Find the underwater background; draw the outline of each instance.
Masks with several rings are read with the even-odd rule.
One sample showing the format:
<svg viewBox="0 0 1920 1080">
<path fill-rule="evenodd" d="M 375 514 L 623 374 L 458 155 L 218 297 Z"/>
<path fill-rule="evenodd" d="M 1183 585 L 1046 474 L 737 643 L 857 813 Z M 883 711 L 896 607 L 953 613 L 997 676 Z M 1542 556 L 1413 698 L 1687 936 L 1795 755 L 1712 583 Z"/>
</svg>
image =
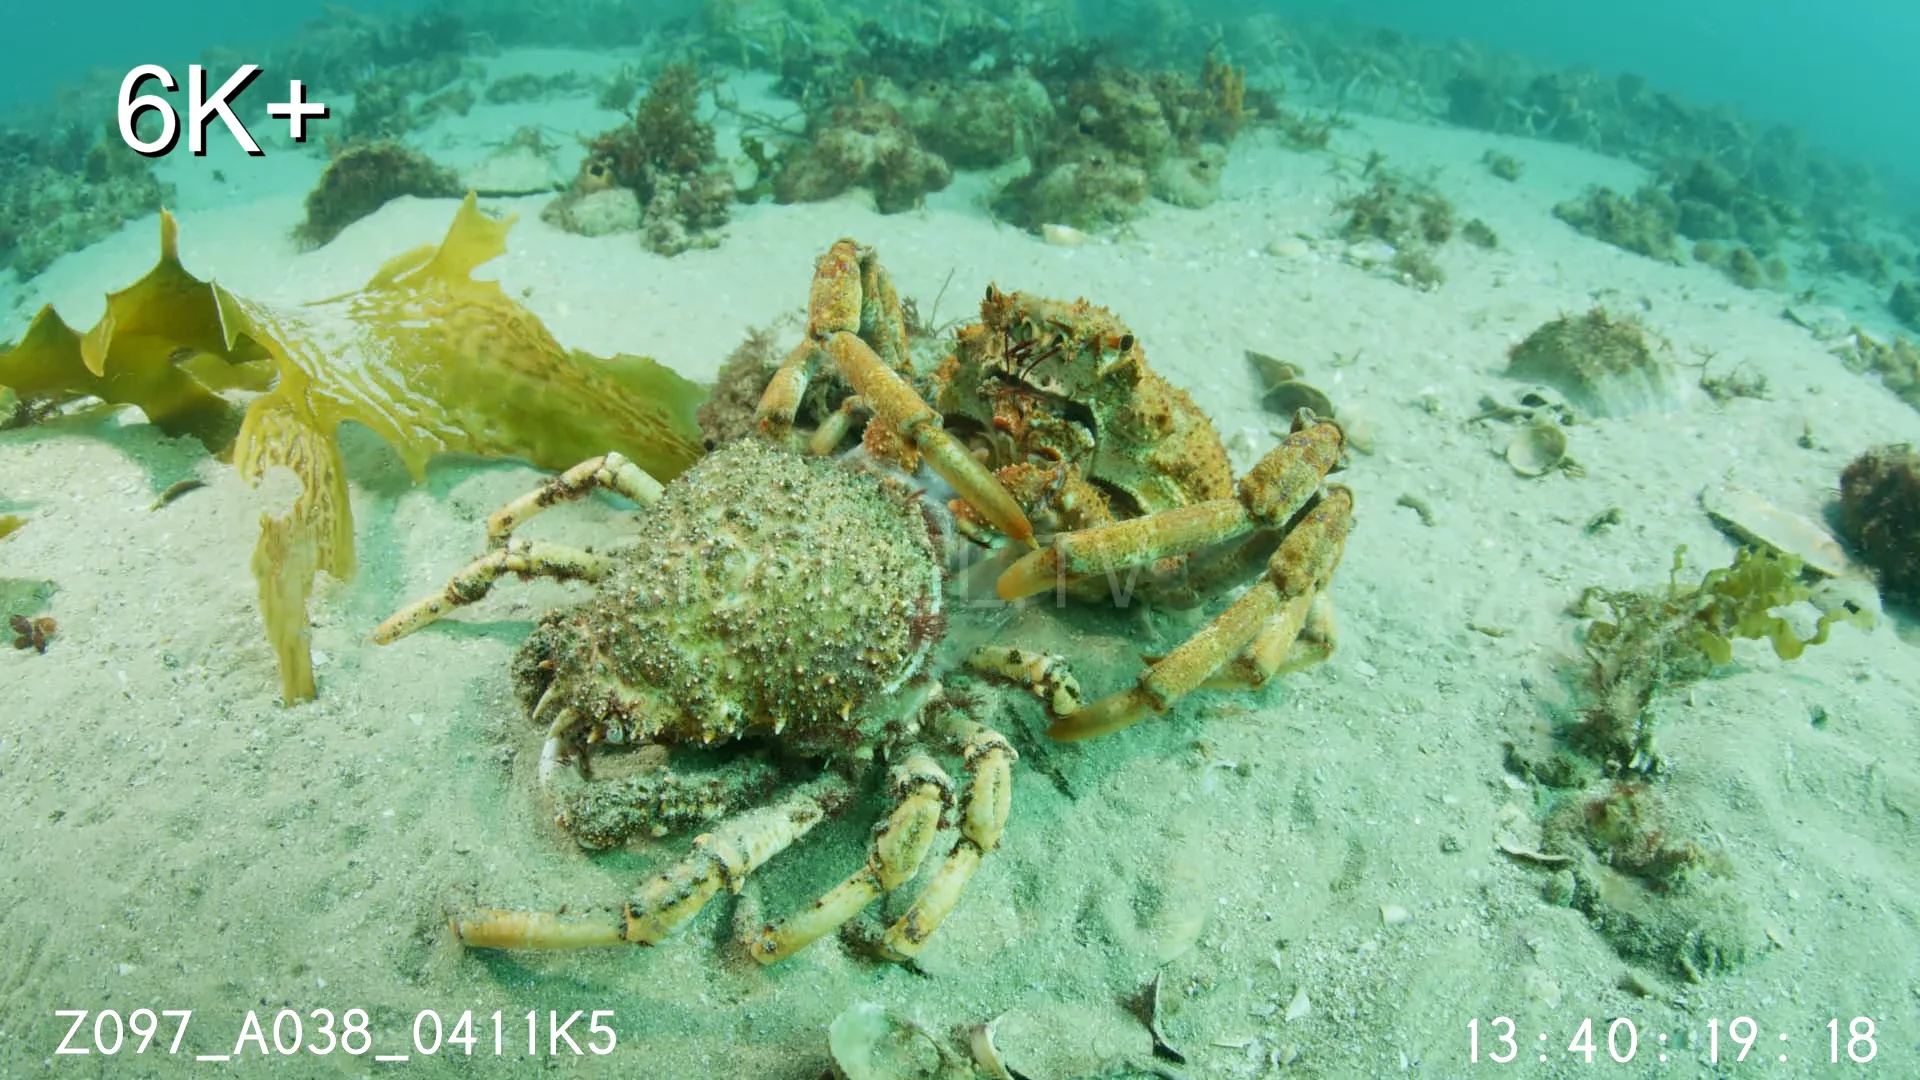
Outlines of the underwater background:
<svg viewBox="0 0 1920 1080">
<path fill-rule="evenodd" d="M 1545 1076 L 1920 1076 L 1920 78 L 1913 4 L 1152 0 L 479 0 L 464 4 L 40 6 L 12 13 L 0 84 L 0 875 L 0 1077 L 524 1073 L 781 1078 Z M 137 63 L 265 68 L 234 106 L 261 153 L 213 123 L 202 155 L 157 141 L 158 115 L 115 123 L 122 76 Z M 269 110 L 293 78 L 331 109 L 299 138 Z"/>
</svg>

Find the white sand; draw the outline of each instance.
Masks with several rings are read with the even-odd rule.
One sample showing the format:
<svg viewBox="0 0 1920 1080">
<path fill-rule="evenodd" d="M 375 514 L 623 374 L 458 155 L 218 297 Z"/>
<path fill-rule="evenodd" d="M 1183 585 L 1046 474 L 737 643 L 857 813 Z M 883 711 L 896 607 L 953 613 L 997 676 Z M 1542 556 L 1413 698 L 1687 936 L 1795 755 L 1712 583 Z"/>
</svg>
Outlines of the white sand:
<svg viewBox="0 0 1920 1080">
<path fill-rule="evenodd" d="M 1468 1019 L 1515 1018 L 1524 1054 L 1558 1055 L 1583 1019 L 1625 1015 L 1642 1032 L 1639 1074 L 1697 1075 L 1709 1018 L 1754 1017 L 1768 1076 L 1826 1076 L 1827 1019 L 1877 1018 L 1880 1076 L 1915 1073 L 1913 958 L 1920 950 L 1920 665 L 1887 619 L 1869 634 L 1847 627 L 1791 665 L 1742 642 L 1736 672 L 1677 693 L 1658 712 L 1672 772 L 1662 791 L 1724 844 L 1773 944 L 1739 973 L 1692 986 L 1650 970 L 1651 999 L 1619 988 L 1626 965 L 1578 913 L 1540 900 L 1543 875 L 1493 849 L 1497 812 L 1535 797 L 1504 772 L 1502 744 L 1548 724 L 1579 624 L 1565 609 L 1585 586 L 1651 587 L 1685 543 L 1694 575 L 1734 551 L 1694 504 L 1701 487 L 1729 476 L 1793 509 L 1817 514 L 1850 456 L 1875 443 L 1915 439 L 1920 416 L 1779 317 L 1782 294 L 1739 290 L 1709 269 L 1667 267 L 1574 234 L 1548 211 L 1589 182 L 1635 183 L 1635 169 L 1566 148 L 1365 121 L 1337 141 L 1348 153 L 1378 147 L 1500 232 L 1499 252 L 1448 245 L 1443 288 L 1423 294 L 1323 256 L 1264 255 L 1272 240 L 1327 235 L 1340 188 L 1324 155 L 1281 151 L 1257 134 L 1235 147 L 1224 201 L 1201 213 L 1161 207 L 1117 242 L 1061 249 L 991 223 L 960 184 L 921 212 L 882 218 L 859 204 L 742 207 L 721 248 L 660 259 L 629 236 L 582 240 L 543 225 L 530 198 L 494 273 L 570 347 L 649 354 L 705 379 L 747 330 L 802 307 L 812 257 L 842 234 L 876 246 L 900 289 L 927 309 L 951 272 L 937 318 L 961 317 L 987 283 L 1108 304 L 1141 336 L 1153 364 L 1254 452 L 1272 444 L 1241 350 L 1279 353 L 1378 427 L 1378 452 L 1352 460 L 1359 520 L 1334 590 L 1344 636 L 1334 660 L 1255 697 L 1201 694 L 1166 719 L 1083 747 L 1047 746 L 1032 702 L 1011 698 L 998 718 L 1022 751 L 1010 831 L 914 972 L 860 960 L 831 940 L 764 971 L 725 948 L 725 902 L 660 949 L 514 957 L 464 954 L 440 920 L 448 901 L 603 904 L 685 848 L 685 837 L 589 860 L 550 824 L 532 781 L 537 739 L 514 702 L 506 665 L 534 616 L 574 593 L 513 583 L 456 621 L 384 649 L 366 641 L 375 622 L 480 551 L 482 517 L 538 477 L 517 464 L 443 463 L 419 489 L 372 439 L 348 440 L 362 572 L 316 604 L 321 700 L 283 709 L 246 569 L 258 514 L 287 491 L 249 491 L 229 468 L 139 422 L 0 434 L 0 494 L 32 521 L 0 547 L 0 577 L 54 583 L 59 634 L 48 653 L 0 652 L 0 1075 L 176 1076 L 213 1068 L 147 1054 L 111 1064 L 52 1056 L 68 1025 L 54 1009 L 195 1009 L 184 1053 L 229 1050 L 246 1010 L 370 1009 L 379 1052 L 400 1051 L 418 1009 L 506 1015 L 508 1056 L 524 1050 L 527 1010 L 614 1009 L 619 1053 L 564 1063 L 592 1075 L 817 1077 L 828 1023 L 853 1001 L 875 1000 L 941 1031 L 1016 1012 L 1008 1037 L 1063 1040 L 1033 1076 L 1091 1074 L 1116 1053 L 1146 1059 L 1146 1034 L 1124 1005 L 1162 970 L 1170 1036 L 1196 1076 L 1466 1075 Z M 1700 347 L 1768 376 L 1774 397 L 1576 427 L 1572 447 L 1587 474 L 1521 480 L 1467 421 L 1482 393 L 1509 397 L 1504 350 L 1538 323 L 1600 301 L 1642 314 L 1687 359 Z M 181 248 L 187 267 L 259 300 L 290 304 L 354 288 L 388 255 L 440 237 L 454 204 L 402 200 L 305 256 L 285 240 L 314 171 L 278 165 L 283 179 L 240 206 L 186 199 Z M 154 258 L 152 220 L 55 265 L 0 328 L 16 334 L 41 298 L 82 327 Z M 868 818 L 855 814 L 773 864 L 759 889 L 769 910 L 792 909 L 858 863 Z M 1130 648 L 1161 651 L 1195 625 L 1179 613 L 1155 617 L 1153 640 L 1082 635 L 1039 608 L 1019 632 L 1079 649 L 1092 693 L 1121 684 Z M 623 512 L 598 503 L 542 519 L 535 533 L 583 540 L 619 534 Z M 282 1075 L 370 1075 L 374 1062 L 339 1056 L 282 1061 Z M 1491 179 L 1476 160 L 1496 144 L 1528 164 L 1518 185 Z M 209 485 L 152 514 L 154 493 L 186 475 Z M 405 1065 L 407 1077 L 454 1075 L 445 1055 Z M 1611 505 L 1622 523 L 1595 537 L 1582 526 Z M 1432 528 L 1394 501 L 1405 493 L 1432 505 Z M 1650 1066 L 1662 1031 L 1674 1063 Z M 1557 1063 L 1526 1075 L 1587 1075 Z M 1284 1019 L 1303 988 L 1311 1011 Z"/>
</svg>

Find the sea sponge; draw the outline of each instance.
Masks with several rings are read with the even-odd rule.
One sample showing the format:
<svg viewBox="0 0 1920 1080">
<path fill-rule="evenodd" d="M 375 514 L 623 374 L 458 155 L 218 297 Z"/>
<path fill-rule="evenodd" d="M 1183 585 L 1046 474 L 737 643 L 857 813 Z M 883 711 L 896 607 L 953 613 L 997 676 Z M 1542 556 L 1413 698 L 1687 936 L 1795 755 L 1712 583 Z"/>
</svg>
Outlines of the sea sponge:
<svg viewBox="0 0 1920 1080">
<path fill-rule="evenodd" d="M 808 141 L 784 154 L 773 181 L 776 200 L 784 204 L 832 199 L 852 187 L 864 187 L 871 191 L 882 214 L 902 212 L 920 205 L 928 193 L 944 189 L 953 177 L 947 161 L 922 147 L 898 109 L 876 98 L 859 94 L 822 115 L 808 119 Z"/>
<path fill-rule="evenodd" d="M 1920 607 L 1920 455 L 1907 444 L 1876 447 L 1860 455 L 1843 470 L 1840 479 L 1840 523 L 1843 534 L 1859 551 L 1865 561 L 1875 569 L 1883 596 L 1890 600 L 1913 607 Z"/>
<path fill-rule="evenodd" d="M 1672 368 L 1649 347 L 1643 327 L 1631 318 L 1615 318 L 1598 306 L 1579 316 L 1563 316 L 1543 324 L 1509 352 L 1508 375 L 1549 385 L 1567 395 L 1568 399 L 1596 416 L 1613 417 L 1672 405 L 1678 400 L 1678 384 Z"/>
<path fill-rule="evenodd" d="M 0 383 L 28 402 L 94 395 L 110 403 L 135 405 L 169 434 L 193 435 L 216 454 L 228 451 L 245 480 L 256 485 L 272 467 L 285 466 L 301 480 L 301 493 L 285 516 L 264 516 L 252 563 L 266 629 L 278 657 L 284 698 L 290 702 L 315 697 L 306 605 L 319 570 L 344 579 L 354 566 L 352 525 L 337 429 L 347 419 L 369 428 L 390 445 L 417 481 L 438 452 L 522 458 L 554 470 L 615 449 L 663 481 L 677 475 L 703 453 L 694 417 L 702 390 L 652 360 L 621 355 L 607 360 L 564 347 L 493 281 L 473 280 L 471 270 L 503 253 L 511 221 L 482 216 L 470 194 L 441 242 L 390 259 L 361 290 L 292 309 L 273 309 L 191 276 L 177 258 L 177 224 L 161 214 L 161 261 L 137 283 L 108 297 L 106 314 L 85 336 L 71 329 L 50 306 L 39 313 L 18 345 L 0 356 Z M 218 392 L 230 388 L 262 391 L 242 408 Z"/>
<path fill-rule="evenodd" d="M 306 200 L 304 221 L 293 231 L 296 239 L 308 247 L 324 246 L 351 224 L 371 214 L 395 198 L 407 195 L 424 198 L 457 198 L 463 193 L 456 175 L 415 150 L 392 141 L 352 144 L 335 156 Z"/>
</svg>

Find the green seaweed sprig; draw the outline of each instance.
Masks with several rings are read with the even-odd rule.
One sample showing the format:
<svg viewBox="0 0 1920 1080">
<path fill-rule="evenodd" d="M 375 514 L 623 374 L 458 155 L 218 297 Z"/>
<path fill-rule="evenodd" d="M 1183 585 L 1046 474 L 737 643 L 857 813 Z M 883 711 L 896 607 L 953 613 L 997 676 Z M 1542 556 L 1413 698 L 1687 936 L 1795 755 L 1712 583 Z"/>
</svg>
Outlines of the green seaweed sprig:
<svg viewBox="0 0 1920 1080">
<path fill-rule="evenodd" d="M 1575 739 L 1615 767 L 1630 772 L 1651 772 L 1656 768 L 1649 707 L 1659 693 L 1697 680 L 1732 662 L 1735 639 L 1767 640 L 1780 660 L 1795 660 L 1809 646 L 1824 643 L 1837 621 L 1871 626 L 1871 615 L 1848 604 L 1822 613 L 1811 635 L 1801 639 L 1791 622 L 1775 610 L 1812 599 L 1812 591 L 1802 580 L 1800 559 L 1762 549 L 1741 549 L 1730 566 L 1708 570 L 1697 585 L 1681 584 L 1685 545 L 1676 550 L 1667 585 L 1663 590 L 1617 591 L 1592 586 L 1583 594 L 1575 613 L 1587 616 L 1596 600 L 1608 609 L 1608 617 L 1595 617 L 1586 629 L 1585 642 L 1594 699 L 1574 732 Z"/>
</svg>

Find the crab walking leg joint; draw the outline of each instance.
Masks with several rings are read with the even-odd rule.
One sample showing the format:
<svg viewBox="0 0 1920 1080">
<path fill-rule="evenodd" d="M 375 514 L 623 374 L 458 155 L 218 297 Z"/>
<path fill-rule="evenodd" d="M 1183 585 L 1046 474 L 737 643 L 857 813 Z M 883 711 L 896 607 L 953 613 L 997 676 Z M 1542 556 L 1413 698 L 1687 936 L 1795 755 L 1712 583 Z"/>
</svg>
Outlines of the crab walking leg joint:
<svg viewBox="0 0 1920 1080">
<path fill-rule="evenodd" d="M 1002 600 L 1015 601 L 1065 584 L 1069 578 L 1105 573 L 1237 539 L 1258 528 L 1281 528 L 1319 491 L 1328 473 L 1338 467 L 1344 447 L 1344 435 L 1337 424 L 1303 411 L 1294 418 L 1291 431 L 1238 482 L 1237 498 L 1212 500 L 1056 536 L 1049 546 L 1028 554 L 1008 567 L 997 581 L 996 590 Z"/>
<path fill-rule="evenodd" d="M 514 538 L 502 548 L 478 559 L 454 575 L 441 593 L 418 600 L 388 618 L 374 632 L 373 641 L 387 645 L 430 624 L 456 608 L 472 604 L 485 597 L 499 578 L 512 573 L 522 578 L 540 577 L 598 582 L 606 575 L 612 563 L 607 557 L 565 545 Z"/>
<path fill-rule="evenodd" d="M 467 946 L 477 948 L 525 949 L 559 949 L 622 944 L 656 944 L 700 911 L 723 887 L 737 894 L 750 874 L 814 828 L 826 816 L 823 801 L 845 783 L 834 777 L 797 790 L 777 804 L 742 813 L 695 839 L 691 854 L 646 882 L 618 917 L 571 917 L 555 913 L 478 908 L 458 912 L 449 919 L 453 932 Z"/>
<path fill-rule="evenodd" d="M 949 732 L 964 745 L 965 762 L 971 778 L 962 796 L 958 813 L 960 835 L 951 852 L 908 911 L 887 929 L 877 947 L 882 957 L 904 962 L 917 954 L 954 908 L 983 857 L 998 846 L 1010 813 L 1012 786 L 1011 767 L 1019 756 L 1002 734 L 971 721 L 956 718 L 949 722 Z"/>
<path fill-rule="evenodd" d="M 805 338 L 785 359 L 767 387 L 755 420 L 762 435 L 783 443 L 788 437 L 818 357 L 824 353 L 882 423 L 908 441 L 972 508 L 1016 542 L 1033 546 L 1033 529 L 1023 510 L 994 475 L 942 426 L 940 417 L 899 373 L 906 366 L 904 328 L 896 294 L 871 251 L 843 238 L 818 260 L 809 300 L 809 319 Z"/>
<path fill-rule="evenodd" d="M 487 525 L 489 546 L 503 546 L 518 527 L 544 510 L 558 503 L 584 498 L 597 488 L 609 490 L 643 507 L 652 505 L 662 494 L 662 484 L 619 453 L 610 453 L 573 466 L 541 487 L 514 500 L 490 516 Z"/>
<path fill-rule="evenodd" d="M 1136 686 L 1102 698 L 1071 715 L 1057 719 L 1048 732 L 1057 739 L 1074 740 L 1119 731 L 1154 713 L 1163 713 L 1256 641 L 1262 655 L 1286 659 L 1307 624 L 1314 601 L 1338 565 L 1351 524 L 1352 495 L 1344 486 L 1330 485 L 1320 500 L 1292 530 L 1275 553 L 1264 576 L 1191 638 L 1146 668 Z"/>
<path fill-rule="evenodd" d="M 941 819 L 951 801 L 952 781 L 929 756 L 917 752 L 894 771 L 890 790 L 897 805 L 890 816 L 876 829 L 866 863 L 843 882 L 816 900 L 806 911 L 765 926 L 746 943 L 751 956 L 763 964 L 783 959 L 847 922 L 881 894 L 889 892 L 912 878 L 918 871 L 939 829 Z"/>
</svg>

